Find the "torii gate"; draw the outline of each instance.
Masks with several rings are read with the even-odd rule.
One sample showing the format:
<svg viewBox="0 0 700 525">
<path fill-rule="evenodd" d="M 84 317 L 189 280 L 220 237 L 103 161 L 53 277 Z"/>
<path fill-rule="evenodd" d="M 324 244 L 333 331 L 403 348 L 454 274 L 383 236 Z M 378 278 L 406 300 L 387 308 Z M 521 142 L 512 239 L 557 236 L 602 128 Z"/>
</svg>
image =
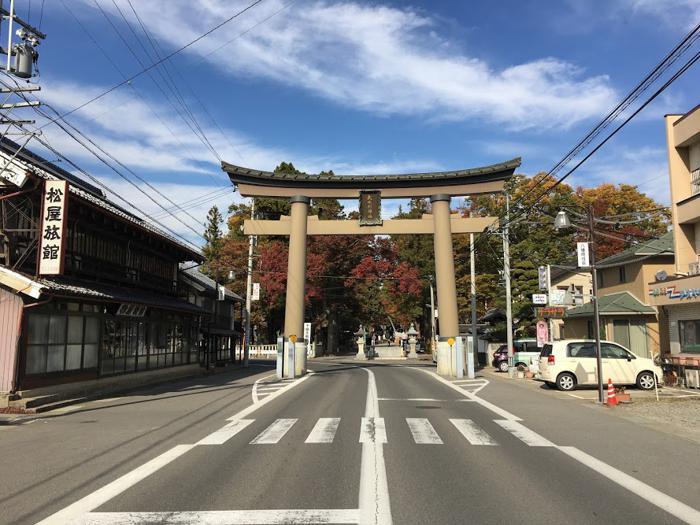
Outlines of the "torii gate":
<svg viewBox="0 0 700 525">
<path fill-rule="evenodd" d="M 285 340 L 291 336 L 299 336 L 303 333 L 306 262 L 306 235 L 352 235 L 433 234 L 437 296 L 439 312 L 438 373 L 449 371 L 449 364 L 440 362 L 440 355 L 450 355 L 439 350 L 447 345 L 446 340 L 459 337 L 458 313 L 452 240 L 452 233 L 481 233 L 497 219 L 493 217 L 464 218 L 450 212 L 451 197 L 503 192 L 504 182 L 511 178 L 522 159 L 516 158 L 509 161 L 488 166 L 455 171 L 391 175 L 335 175 L 276 173 L 250 169 L 222 162 L 222 168 L 243 197 L 259 197 L 289 198 L 291 205 L 290 216 L 284 216 L 279 221 L 263 220 L 244 220 L 245 235 L 263 235 L 290 236 L 289 247 L 284 331 Z M 360 199 L 360 220 L 318 220 L 317 216 L 308 216 L 308 208 L 312 198 L 347 199 Z M 425 215 L 420 219 L 381 220 L 381 198 L 415 198 L 430 198 L 432 205 L 432 215 Z M 306 353 L 304 344 L 299 341 L 296 356 L 296 376 L 306 372 Z"/>
</svg>

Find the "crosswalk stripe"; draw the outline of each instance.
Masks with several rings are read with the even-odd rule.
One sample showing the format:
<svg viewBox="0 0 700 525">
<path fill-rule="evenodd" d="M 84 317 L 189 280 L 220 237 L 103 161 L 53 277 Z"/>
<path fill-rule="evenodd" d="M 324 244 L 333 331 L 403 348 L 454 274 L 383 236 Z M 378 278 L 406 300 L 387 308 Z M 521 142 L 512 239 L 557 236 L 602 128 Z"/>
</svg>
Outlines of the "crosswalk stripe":
<svg viewBox="0 0 700 525">
<path fill-rule="evenodd" d="M 473 445 L 488 445 L 492 446 L 497 444 L 486 431 L 485 431 L 470 419 L 450 419 L 450 421 L 465 438 Z"/>
<path fill-rule="evenodd" d="M 554 446 L 554 444 L 542 436 L 536 433 L 518 422 L 509 420 L 494 420 L 497 424 L 528 445 L 534 447 L 549 447 Z"/>
<path fill-rule="evenodd" d="M 294 418 L 292 419 L 278 419 L 269 426 L 249 443 L 251 444 L 274 444 L 278 443 L 297 421 L 298 419 Z"/>
<path fill-rule="evenodd" d="M 212 433 L 195 444 L 199 445 L 221 445 L 255 421 L 252 419 L 242 419 L 229 423 L 220 429 Z"/>
<path fill-rule="evenodd" d="M 416 444 L 443 444 L 443 442 L 427 418 L 406 418 L 406 421 L 411 431 L 414 440 Z"/>
<path fill-rule="evenodd" d="M 339 425 L 340 418 L 320 418 L 310 433 L 304 443 L 332 443 Z"/>
<path fill-rule="evenodd" d="M 384 418 L 366 417 L 362 417 L 359 443 L 387 443 L 387 439 Z"/>
</svg>

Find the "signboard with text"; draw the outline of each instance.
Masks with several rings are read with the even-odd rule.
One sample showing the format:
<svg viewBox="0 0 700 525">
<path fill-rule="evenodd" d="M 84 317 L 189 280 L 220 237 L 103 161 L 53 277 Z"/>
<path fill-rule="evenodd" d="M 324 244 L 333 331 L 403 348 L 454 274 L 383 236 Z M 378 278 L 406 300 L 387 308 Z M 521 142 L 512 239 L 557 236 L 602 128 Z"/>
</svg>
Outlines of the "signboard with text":
<svg viewBox="0 0 700 525">
<path fill-rule="evenodd" d="M 590 267 L 590 263 L 589 244 L 588 242 L 577 242 L 578 267 L 585 268 Z"/>
<path fill-rule="evenodd" d="M 533 304 L 540 305 L 546 305 L 547 303 L 547 294 L 532 294 L 532 300 Z"/>
<path fill-rule="evenodd" d="M 252 283 L 252 289 L 251 300 L 254 301 L 258 301 L 260 298 L 260 283 Z"/>
<path fill-rule="evenodd" d="M 309 322 L 305 322 L 303 326 L 303 338 L 307 344 L 310 344 L 311 334 L 311 323 Z"/>
<path fill-rule="evenodd" d="M 535 316 L 541 318 L 560 319 L 564 318 L 567 309 L 565 307 L 553 306 L 547 307 L 535 307 Z"/>
<path fill-rule="evenodd" d="M 45 182 L 42 203 L 42 211 L 40 237 L 38 257 L 38 275 L 57 275 L 63 273 L 67 214 L 68 186 L 66 181 L 49 180 Z"/>
<path fill-rule="evenodd" d="M 360 191 L 360 226 L 373 226 L 382 225 L 381 210 L 381 193 L 378 191 Z"/>
<path fill-rule="evenodd" d="M 537 345 L 540 349 L 549 339 L 549 334 L 548 325 L 546 321 L 541 321 L 541 320 L 537 322 L 536 327 L 537 341 Z"/>
</svg>

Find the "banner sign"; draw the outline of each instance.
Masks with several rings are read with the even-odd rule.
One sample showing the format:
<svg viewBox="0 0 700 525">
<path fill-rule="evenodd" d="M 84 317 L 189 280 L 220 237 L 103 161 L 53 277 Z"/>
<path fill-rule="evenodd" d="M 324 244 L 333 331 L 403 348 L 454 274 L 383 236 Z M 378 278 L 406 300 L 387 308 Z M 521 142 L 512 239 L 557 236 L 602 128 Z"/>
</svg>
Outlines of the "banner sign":
<svg viewBox="0 0 700 525">
<path fill-rule="evenodd" d="M 544 291 L 548 290 L 548 274 L 549 266 L 538 266 L 538 278 L 539 290 Z"/>
<path fill-rule="evenodd" d="M 551 306 L 549 307 L 535 307 L 535 316 L 537 317 L 555 319 L 562 319 L 565 314 L 567 309 L 564 307 Z"/>
<path fill-rule="evenodd" d="M 41 235 L 38 256 L 38 275 L 57 275 L 63 273 L 64 254 L 68 192 L 68 185 L 66 181 L 51 180 L 45 181 L 42 205 Z"/>
<path fill-rule="evenodd" d="M 254 301 L 258 301 L 260 298 L 260 283 L 252 283 L 252 289 L 251 300 Z"/>
<path fill-rule="evenodd" d="M 303 337 L 306 343 L 306 344 L 310 344 L 311 332 L 311 323 L 309 322 L 305 322 L 303 328 Z"/>
<path fill-rule="evenodd" d="M 585 268 L 590 267 L 589 246 L 589 242 L 577 242 L 578 267 Z"/>
<path fill-rule="evenodd" d="M 536 325 L 537 342 L 537 346 L 540 348 L 549 340 L 549 336 L 548 325 L 546 321 L 539 320 Z"/>
</svg>

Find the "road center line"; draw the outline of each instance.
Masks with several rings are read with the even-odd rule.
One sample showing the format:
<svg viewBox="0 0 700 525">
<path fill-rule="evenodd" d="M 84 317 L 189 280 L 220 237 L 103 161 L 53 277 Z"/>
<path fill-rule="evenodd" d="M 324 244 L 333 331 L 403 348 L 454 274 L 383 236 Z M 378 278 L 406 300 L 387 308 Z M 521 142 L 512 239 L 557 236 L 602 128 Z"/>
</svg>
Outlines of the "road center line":
<svg viewBox="0 0 700 525">
<path fill-rule="evenodd" d="M 359 497 L 360 525 L 392 525 L 392 520 L 387 477 L 382 443 L 375 439 L 362 442 L 362 452 Z M 374 373 L 367 368 L 362 368 L 369 374 L 365 414 L 365 419 L 375 421 L 380 419 L 379 407 L 376 382 Z"/>
</svg>

